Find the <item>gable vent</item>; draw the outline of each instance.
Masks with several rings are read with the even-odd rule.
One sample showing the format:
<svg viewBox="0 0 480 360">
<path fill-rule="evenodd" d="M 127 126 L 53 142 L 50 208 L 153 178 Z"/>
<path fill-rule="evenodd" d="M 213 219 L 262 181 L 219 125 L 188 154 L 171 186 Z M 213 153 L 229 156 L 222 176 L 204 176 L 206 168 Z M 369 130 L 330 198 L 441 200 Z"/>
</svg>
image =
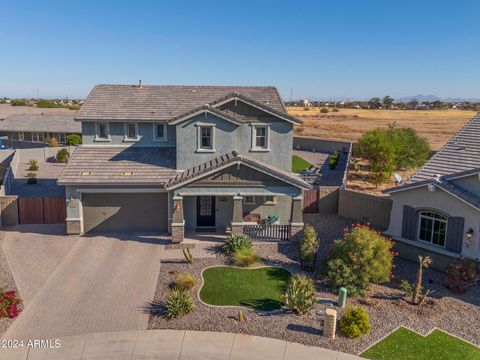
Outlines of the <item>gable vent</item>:
<svg viewBox="0 0 480 360">
<path fill-rule="evenodd" d="M 80 171 L 80 176 L 89 176 L 93 173 L 92 172 L 88 171 L 82 171 L 81 173 Z"/>
<path fill-rule="evenodd" d="M 134 172 L 122 172 L 121 175 L 124 176 L 133 176 L 134 174 Z"/>
</svg>

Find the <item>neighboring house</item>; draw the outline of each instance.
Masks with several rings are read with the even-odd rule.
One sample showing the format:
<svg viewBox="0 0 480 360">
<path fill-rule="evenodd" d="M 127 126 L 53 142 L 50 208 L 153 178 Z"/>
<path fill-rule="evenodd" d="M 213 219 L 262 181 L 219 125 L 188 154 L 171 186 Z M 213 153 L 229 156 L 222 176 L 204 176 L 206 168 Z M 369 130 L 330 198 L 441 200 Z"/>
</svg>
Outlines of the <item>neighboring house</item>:
<svg viewBox="0 0 480 360">
<path fill-rule="evenodd" d="M 14 148 L 37 147 L 45 146 L 45 141 L 50 138 L 56 138 L 62 144 L 66 144 L 66 137 L 71 134 L 81 134 L 81 124 L 75 120 L 75 115 L 54 115 L 20 114 L 11 115 L 0 121 L 0 135 L 7 144 L 3 144 Z"/>
<path fill-rule="evenodd" d="M 268 216 L 277 215 L 280 223 L 294 235 L 303 228 L 302 213 L 302 190 L 312 187 L 291 172 L 293 125 L 302 122 L 288 114 L 275 87 L 185 86 L 145 86 L 96 85 L 75 118 L 82 124 L 83 144 L 76 149 L 58 183 L 66 186 L 67 206 L 67 233 L 82 234 L 94 232 L 125 232 L 150 231 L 171 233 L 173 241 L 183 241 L 184 231 L 214 231 L 240 233 L 246 225 L 263 224 Z"/>
<path fill-rule="evenodd" d="M 416 173 L 411 177 L 408 183 L 384 191 L 390 194 L 393 201 L 390 224 L 386 234 L 397 240 L 402 255 L 414 259 L 421 253 L 432 256 L 434 260 L 434 266 L 441 269 L 451 262 L 452 258 L 464 257 L 476 259 L 480 258 L 480 114 L 477 114 L 438 152 Z"/>
</svg>

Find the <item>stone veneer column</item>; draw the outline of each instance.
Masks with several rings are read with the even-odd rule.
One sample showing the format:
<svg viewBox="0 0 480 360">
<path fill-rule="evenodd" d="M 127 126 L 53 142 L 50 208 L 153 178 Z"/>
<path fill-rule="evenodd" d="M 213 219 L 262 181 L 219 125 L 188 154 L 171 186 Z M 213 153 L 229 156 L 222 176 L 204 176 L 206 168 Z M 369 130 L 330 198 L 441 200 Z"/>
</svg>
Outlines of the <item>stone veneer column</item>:
<svg viewBox="0 0 480 360">
<path fill-rule="evenodd" d="M 304 226 L 303 218 L 302 197 L 301 195 L 292 198 L 291 214 L 290 221 L 290 241 L 299 241 L 302 235 Z"/>
<path fill-rule="evenodd" d="M 173 211 L 171 227 L 171 236 L 172 242 L 177 243 L 181 243 L 184 238 L 184 227 L 185 225 L 183 209 L 183 197 L 179 196 L 173 196 Z"/>
<path fill-rule="evenodd" d="M 67 219 L 66 222 L 66 229 L 67 235 L 80 235 L 81 233 L 81 220 L 79 219 Z"/>
<path fill-rule="evenodd" d="M 243 197 L 241 196 L 234 196 L 233 199 L 233 214 L 231 224 L 231 233 L 232 235 L 237 234 L 243 234 L 243 225 L 244 227 L 243 218 Z"/>
</svg>

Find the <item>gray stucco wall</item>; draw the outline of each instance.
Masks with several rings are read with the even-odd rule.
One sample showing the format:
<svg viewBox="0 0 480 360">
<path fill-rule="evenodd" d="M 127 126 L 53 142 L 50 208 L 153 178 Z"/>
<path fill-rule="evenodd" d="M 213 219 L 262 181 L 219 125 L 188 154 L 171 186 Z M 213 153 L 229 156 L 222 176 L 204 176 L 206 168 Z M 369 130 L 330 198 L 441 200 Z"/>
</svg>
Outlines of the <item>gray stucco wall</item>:
<svg viewBox="0 0 480 360">
<path fill-rule="evenodd" d="M 271 120 L 264 122 L 270 126 L 269 143 L 270 152 L 261 152 L 251 151 L 252 137 L 252 125 L 248 123 L 247 124 L 237 125 L 213 115 L 207 113 L 207 116 L 203 115 L 199 115 L 189 120 L 177 125 L 176 133 L 177 139 L 177 168 L 182 169 L 187 169 L 204 162 L 235 150 L 276 166 L 291 172 L 292 141 L 293 141 L 292 133 L 293 125 L 285 121 Z M 210 124 L 215 125 L 215 138 L 214 142 L 215 152 L 197 152 L 197 129 L 199 123 Z"/>
<path fill-rule="evenodd" d="M 176 145 L 176 136 L 175 134 L 176 130 L 175 126 L 167 126 L 167 141 L 156 141 L 154 138 L 154 127 L 153 123 L 139 123 L 138 125 L 139 141 L 125 141 L 124 137 L 125 135 L 125 122 L 109 122 L 110 140 L 109 142 L 101 141 L 95 141 L 95 122 L 82 122 L 82 132 L 83 144 L 92 145 L 122 145 L 145 146 L 160 146 L 158 147 L 166 146 L 171 147 Z"/>
<path fill-rule="evenodd" d="M 474 231 L 473 239 L 474 243 L 468 248 L 464 239 L 462 247 L 462 255 L 471 258 L 480 258 L 480 238 L 479 234 L 480 226 L 480 212 L 467 204 L 437 187 L 436 191 L 430 192 L 426 186 L 422 187 L 390 194 L 393 201 L 389 227 L 386 234 L 398 239 L 401 238 L 402 228 L 403 206 L 408 205 L 417 209 L 429 209 L 438 210 L 450 216 L 457 216 L 465 218 L 464 233 L 471 227 Z M 433 246 L 429 246 L 434 250 L 439 251 L 437 247 Z M 420 243 L 428 247 L 428 243 Z"/>
<path fill-rule="evenodd" d="M 290 221 L 291 211 L 291 205 L 292 199 L 291 197 L 279 196 L 274 197 L 275 201 L 274 203 L 268 204 L 264 202 L 264 196 L 258 196 L 254 199 L 256 200 L 256 204 L 244 204 L 243 209 L 244 213 L 248 212 L 249 213 L 259 214 L 262 219 L 266 218 L 271 215 L 275 215 L 279 216 L 279 225 L 288 225 Z"/>
</svg>

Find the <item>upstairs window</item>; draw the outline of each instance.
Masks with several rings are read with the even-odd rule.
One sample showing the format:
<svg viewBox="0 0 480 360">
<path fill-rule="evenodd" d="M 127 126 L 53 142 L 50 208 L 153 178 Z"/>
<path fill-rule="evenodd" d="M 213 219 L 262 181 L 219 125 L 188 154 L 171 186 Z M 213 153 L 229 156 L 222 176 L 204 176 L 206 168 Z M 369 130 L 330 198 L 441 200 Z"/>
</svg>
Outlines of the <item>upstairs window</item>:
<svg viewBox="0 0 480 360">
<path fill-rule="evenodd" d="M 447 218 L 443 215 L 436 212 L 430 211 L 422 211 L 419 215 L 419 227 L 418 240 L 428 242 L 434 245 L 444 247 L 445 245 L 447 226 Z"/>
<path fill-rule="evenodd" d="M 268 151 L 269 149 L 269 129 L 267 125 L 260 124 L 258 125 L 253 125 L 252 130 L 252 150 L 255 151 Z"/>
<path fill-rule="evenodd" d="M 166 141 L 167 139 L 167 128 L 166 124 L 158 123 L 156 124 L 154 124 L 154 140 L 159 141 Z"/>
<path fill-rule="evenodd" d="M 202 152 L 215 152 L 214 135 L 215 129 L 214 125 L 199 125 L 198 128 L 198 147 L 197 151 Z"/>
<path fill-rule="evenodd" d="M 128 140 L 137 140 L 138 138 L 138 124 L 134 123 L 126 123 L 125 128 L 125 139 Z"/>
<path fill-rule="evenodd" d="M 106 141 L 110 140 L 109 133 L 109 127 L 108 123 L 97 123 L 96 135 L 96 139 L 98 140 L 102 140 Z"/>
</svg>

